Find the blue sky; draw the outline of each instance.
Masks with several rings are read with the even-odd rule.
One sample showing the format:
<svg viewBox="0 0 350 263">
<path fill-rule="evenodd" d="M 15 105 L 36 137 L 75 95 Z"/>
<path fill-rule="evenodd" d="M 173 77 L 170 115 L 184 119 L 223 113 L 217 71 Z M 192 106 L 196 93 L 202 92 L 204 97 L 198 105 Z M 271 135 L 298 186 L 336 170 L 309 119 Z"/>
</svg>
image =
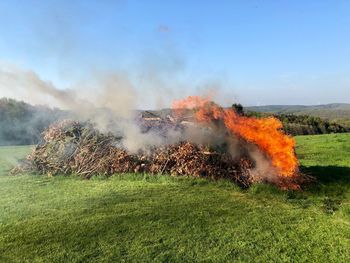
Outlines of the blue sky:
<svg viewBox="0 0 350 263">
<path fill-rule="evenodd" d="M 142 83 L 144 72 L 150 70 L 161 76 L 162 80 L 177 83 L 187 83 L 183 85 L 172 85 L 171 89 L 176 89 L 175 94 L 185 94 L 194 92 L 206 83 L 220 87 L 221 92 L 246 105 L 273 104 L 313 104 L 337 102 L 350 102 L 350 1 L 151 1 L 38 1 L 11 1 L 1 0 L 0 5 L 0 61 L 16 64 L 24 68 L 35 70 L 44 80 L 49 80 L 61 88 L 67 87 L 97 71 L 126 71 L 136 82 L 140 90 L 150 88 L 151 83 Z"/>
</svg>

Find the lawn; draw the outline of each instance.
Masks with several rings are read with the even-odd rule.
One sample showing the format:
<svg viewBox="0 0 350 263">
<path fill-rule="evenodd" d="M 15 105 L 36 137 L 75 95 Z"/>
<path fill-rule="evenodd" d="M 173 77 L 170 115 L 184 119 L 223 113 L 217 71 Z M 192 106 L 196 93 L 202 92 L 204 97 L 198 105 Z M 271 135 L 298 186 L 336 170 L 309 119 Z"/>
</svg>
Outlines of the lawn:
<svg viewBox="0 0 350 263">
<path fill-rule="evenodd" d="M 256 185 L 245 191 L 227 181 L 212 182 L 203 179 L 179 178 L 133 174 L 83 180 L 73 175 L 52 177 L 33 175 L 10 176 L 7 172 L 17 159 L 27 154 L 31 147 L 0 147 L 0 262 L 191 262 L 195 261 L 216 262 L 238 261 L 251 262 L 348 262 L 350 257 L 350 134 L 306 136 L 297 137 L 297 152 L 304 172 L 316 177 L 318 182 L 305 188 L 303 192 L 285 192 L 268 185 Z"/>
</svg>

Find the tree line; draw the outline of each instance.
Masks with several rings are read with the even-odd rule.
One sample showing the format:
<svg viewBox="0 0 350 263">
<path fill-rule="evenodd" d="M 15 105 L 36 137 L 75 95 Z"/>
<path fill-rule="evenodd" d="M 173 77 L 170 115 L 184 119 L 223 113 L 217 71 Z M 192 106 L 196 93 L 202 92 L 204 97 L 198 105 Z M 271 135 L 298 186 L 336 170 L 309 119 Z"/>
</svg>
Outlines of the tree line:
<svg viewBox="0 0 350 263">
<path fill-rule="evenodd" d="M 58 109 L 53 109 L 46 106 L 34 106 L 22 101 L 6 98 L 2 98 L 0 101 L 0 145 L 20 145 L 37 144 L 40 139 L 40 133 L 54 121 L 72 116 L 69 112 Z M 247 116 L 253 116 L 258 118 L 270 116 L 273 116 L 281 120 L 284 129 L 288 134 L 295 135 L 303 135 L 318 134 L 335 133 L 350 132 L 350 127 L 336 122 L 332 122 L 316 117 L 305 115 L 281 114 L 273 114 L 250 111 L 245 111 L 241 104 L 237 104 L 231 105 L 237 113 Z"/>
<path fill-rule="evenodd" d="M 54 109 L 44 106 L 33 106 L 25 102 L 7 98 L 0 98 L 0 145 L 22 145 L 35 144 L 39 142 L 41 132 L 53 122 L 65 116 L 66 112 L 58 109 Z"/>
<path fill-rule="evenodd" d="M 275 114 L 267 113 L 252 111 L 245 111 L 241 104 L 233 104 L 232 107 L 237 113 L 242 114 L 246 116 L 251 116 L 259 118 L 272 116 L 277 118 L 282 122 L 284 131 L 291 135 L 307 135 L 320 134 L 339 133 L 350 132 L 350 127 L 336 122 L 331 122 L 321 118 L 307 115 L 281 114 Z"/>
</svg>

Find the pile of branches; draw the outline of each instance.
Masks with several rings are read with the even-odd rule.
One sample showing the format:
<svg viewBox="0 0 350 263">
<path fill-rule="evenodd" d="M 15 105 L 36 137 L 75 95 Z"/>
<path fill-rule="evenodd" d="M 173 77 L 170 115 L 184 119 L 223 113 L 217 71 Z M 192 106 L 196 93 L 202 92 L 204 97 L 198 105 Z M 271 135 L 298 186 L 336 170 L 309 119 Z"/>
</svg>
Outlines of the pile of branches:
<svg viewBox="0 0 350 263">
<path fill-rule="evenodd" d="M 255 165 L 249 158 L 242 157 L 238 160 L 232 158 L 230 154 L 217 151 L 207 146 L 186 142 L 156 147 L 135 153 L 128 152 L 122 145 L 122 139 L 109 134 L 102 134 L 89 123 L 80 123 L 69 119 L 52 125 L 42 133 L 42 142 L 38 144 L 22 165 L 16 168 L 16 172 L 28 170 L 50 175 L 75 173 L 85 178 L 89 178 L 94 175 L 111 175 L 115 173 L 125 173 L 140 172 L 156 174 L 183 175 L 216 179 L 227 178 L 245 187 L 249 186 L 253 180 L 249 171 Z"/>
</svg>

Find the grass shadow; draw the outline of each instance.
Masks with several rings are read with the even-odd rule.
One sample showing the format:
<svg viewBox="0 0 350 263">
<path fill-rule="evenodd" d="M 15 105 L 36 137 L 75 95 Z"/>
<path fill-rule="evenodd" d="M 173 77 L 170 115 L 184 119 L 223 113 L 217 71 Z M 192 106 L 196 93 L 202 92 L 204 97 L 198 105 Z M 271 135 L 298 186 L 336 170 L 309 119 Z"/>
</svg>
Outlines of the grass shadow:
<svg viewBox="0 0 350 263">
<path fill-rule="evenodd" d="M 339 196 L 343 196 L 349 192 L 350 186 L 350 167 L 332 166 L 311 166 L 307 167 L 303 166 L 305 167 L 301 167 L 301 171 L 306 174 L 311 175 L 316 178 L 316 182 L 311 184 L 307 186 L 305 190 L 309 191 L 316 195 Z"/>
</svg>

